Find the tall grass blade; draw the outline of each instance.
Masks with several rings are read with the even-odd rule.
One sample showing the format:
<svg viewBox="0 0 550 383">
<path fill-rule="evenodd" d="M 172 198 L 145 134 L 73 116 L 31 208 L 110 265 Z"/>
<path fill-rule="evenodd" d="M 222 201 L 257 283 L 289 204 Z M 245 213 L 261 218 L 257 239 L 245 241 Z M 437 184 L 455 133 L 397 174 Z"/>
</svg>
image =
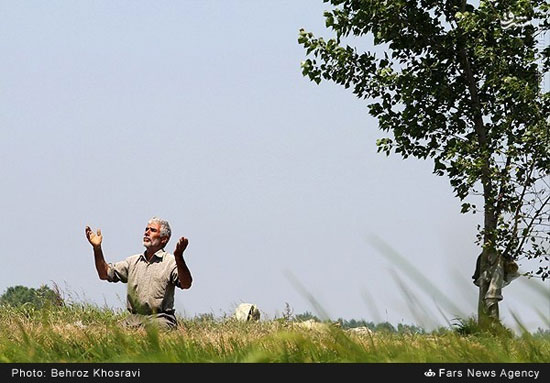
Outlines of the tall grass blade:
<svg viewBox="0 0 550 383">
<path fill-rule="evenodd" d="M 401 279 L 394 270 L 390 270 L 391 274 L 393 278 L 396 282 L 405 298 L 405 301 L 410 311 L 414 318 L 420 326 L 427 328 L 431 328 L 436 327 L 436 323 L 430 318 L 434 318 L 433 312 L 432 314 L 429 309 L 423 305 Z"/>
<path fill-rule="evenodd" d="M 456 316 L 465 317 L 463 311 L 448 298 L 421 272 L 410 262 L 396 251 L 379 237 L 375 235 L 371 235 L 369 238 L 369 243 L 374 247 L 394 265 L 398 267 L 415 282 L 420 287 L 427 293 L 432 296 L 438 301 L 452 314 Z"/>
<path fill-rule="evenodd" d="M 286 276 L 296 289 L 300 293 L 309 301 L 318 315 L 321 320 L 325 321 L 330 320 L 329 314 L 325 311 L 321 305 L 315 298 L 299 281 L 288 269 L 285 273 Z"/>
</svg>

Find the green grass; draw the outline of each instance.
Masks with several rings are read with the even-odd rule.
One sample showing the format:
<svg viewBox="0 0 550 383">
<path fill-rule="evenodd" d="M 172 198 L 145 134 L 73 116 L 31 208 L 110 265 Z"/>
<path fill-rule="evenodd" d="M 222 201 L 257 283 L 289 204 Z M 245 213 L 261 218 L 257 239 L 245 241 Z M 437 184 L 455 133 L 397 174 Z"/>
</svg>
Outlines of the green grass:
<svg viewBox="0 0 550 383">
<path fill-rule="evenodd" d="M 120 327 L 117 323 L 126 314 L 90 305 L 72 305 L 65 307 L 52 307 L 39 310 L 28 307 L 17 308 L 6 306 L 0 308 L 0 363 L 50 362 L 215 362 L 235 363 L 250 362 L 286 363 L 319 362 L 323 363 L 404 362 L 422 363 L 429 362 L 523 362 L 546 363 L 550 361 L 550 335 L 546 333 L 515 335 L 510 331 L 480 331 L 472 321 L 462 321 L 459 326 L 422 334 L 405 334 L 380 331 L 372 334 L 356 335 L 337 327 L 327 325 L 317 330 L 302 329 L 292 321 L 279 319 L 248 323 L 238 322 L 229 318 L 219 319 L 199 317 L 191 319 L 181 318 L 179 329 L 170 331 L 160 331 L 154 328 L 133 330 Z"/>
</svg>

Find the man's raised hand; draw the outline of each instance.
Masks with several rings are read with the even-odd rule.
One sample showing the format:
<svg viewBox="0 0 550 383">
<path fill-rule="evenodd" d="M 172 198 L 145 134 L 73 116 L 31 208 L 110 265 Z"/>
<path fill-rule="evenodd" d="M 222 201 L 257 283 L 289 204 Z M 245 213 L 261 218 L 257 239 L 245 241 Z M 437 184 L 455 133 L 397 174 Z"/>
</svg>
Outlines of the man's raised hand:
<svg viewBox="0 0 550 383">
<path fill-rule="evenodd" d="M 183 255 L 183 253 L 188 245 L 188 239 L 184 237 L 181 237 L 178 241 L 176 245 L 176 247 L 174 251 L 174 255 L 179 257 Z"/>
<path fill-rule="evenodd" d="M 94 248 L 100 246 L 102 242 L 102 236 L 101 231 L 98 227 L 97 232 L 97 234 L 93 232 L 89 226 L 86 226 L 86 231 L 85 229 L 86 236 L 89 242 Z"/>
</svg>

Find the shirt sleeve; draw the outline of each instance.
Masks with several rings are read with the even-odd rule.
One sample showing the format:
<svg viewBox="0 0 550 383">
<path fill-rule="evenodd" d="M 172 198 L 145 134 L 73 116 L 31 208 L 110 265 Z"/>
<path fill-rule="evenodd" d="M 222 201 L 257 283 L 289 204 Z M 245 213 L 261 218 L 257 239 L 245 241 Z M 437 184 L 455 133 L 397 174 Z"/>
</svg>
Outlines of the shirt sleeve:
<svg viewBox="0 0 550 383">
<path fill-rule="evenodd" d="M 108 266 L 108 274 L 107 274 L 109 282 L 120 282 L 127 283 L 128 279 L 129 262 L 127 258 L 125 260 L 115 263 L 109 263 Z"/>
<path fill-rule="evenodd" d="M 170 274 L 170 283 L 171 283 L 177 287 L 181 288 L 177 268 L 177 264 L 172 270 Z"/>
</svg>

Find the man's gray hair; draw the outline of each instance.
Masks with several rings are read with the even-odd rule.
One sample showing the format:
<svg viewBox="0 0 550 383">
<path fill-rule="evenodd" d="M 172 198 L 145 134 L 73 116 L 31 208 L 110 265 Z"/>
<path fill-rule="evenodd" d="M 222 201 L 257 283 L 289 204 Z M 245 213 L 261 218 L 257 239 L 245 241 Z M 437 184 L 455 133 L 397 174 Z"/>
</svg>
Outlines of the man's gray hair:
<svg viewBox="0 0 550 383">
<path fill-rule="evenodd" d="M 152 217 L 149 221 L 149 223 L 153 222 L 161 224 L 160 225 L 160 233 L 161 237 L 167 237 L 169 240 L 171 236 L 171 229 L 169 223 L 165 220 L 155 216 L 156 217 Z"/>
</svg>

